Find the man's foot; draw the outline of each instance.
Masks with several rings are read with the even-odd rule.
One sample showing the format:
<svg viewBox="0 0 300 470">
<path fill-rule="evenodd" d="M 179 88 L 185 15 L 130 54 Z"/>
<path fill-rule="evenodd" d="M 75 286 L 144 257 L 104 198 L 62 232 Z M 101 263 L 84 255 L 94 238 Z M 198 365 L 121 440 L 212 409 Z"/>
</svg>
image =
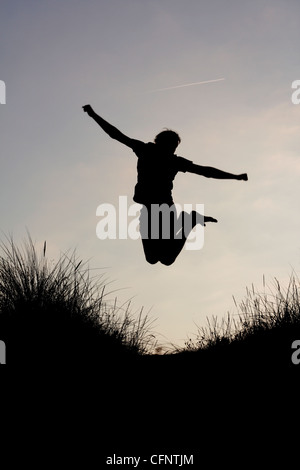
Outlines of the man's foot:
<svg viewBox="0 0 300 470">
<path fill-rule="evenodd" d="M 193 211 L 191 212 L 192 216 L 192 225 L 193 229 L 199 222 L 202 225 L 206 226 L 206 222 L 211 222 L 215 223 L 219 222 L 215 218 L 208 216 L 204 216 L 195 211 Z"/>
<path fill-rule="evenodd" d="M 218 222 L 217 219 L 214 218 L 209 216 L 204 216 L 204 226 L 206 225 L 205 222 L 211 222 L 216 223 Z"/>
</svg>

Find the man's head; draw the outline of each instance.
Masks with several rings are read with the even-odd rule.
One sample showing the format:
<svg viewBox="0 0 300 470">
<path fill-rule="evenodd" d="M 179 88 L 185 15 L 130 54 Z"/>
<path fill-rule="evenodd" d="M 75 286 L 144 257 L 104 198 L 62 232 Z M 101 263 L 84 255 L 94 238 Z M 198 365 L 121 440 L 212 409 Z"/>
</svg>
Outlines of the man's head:
<svg viewBox="0 0 300 470">
<path fill-rule="evenodd" d="M 167 129 L 158 134 L 155 138 L 154 140 L 155 144 L 159 146 L 164 152 L 170 153 L 174 153 L 175 150 L 181 141 L 181 140 L 178 134 L 174 131 Z"/>
</svg>

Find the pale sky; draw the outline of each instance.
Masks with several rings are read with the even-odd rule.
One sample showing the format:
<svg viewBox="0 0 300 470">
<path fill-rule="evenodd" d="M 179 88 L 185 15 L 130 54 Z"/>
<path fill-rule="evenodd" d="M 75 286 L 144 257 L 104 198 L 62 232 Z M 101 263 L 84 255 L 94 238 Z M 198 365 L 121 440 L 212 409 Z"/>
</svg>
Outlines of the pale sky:
<svg viewBox="0 0 300 470">
<path fill-rule="evenodd" d="M 246 286 L 262 289 L 262 277 L 271 285 L 274 276 L 285 286 L 293 269 L 300 273 L 300 220 L 299 216 L 300 186 L 300 106 L 291 103 L 292 82 L 300 78 L 298 46 L 300 42 L 300 4 L 298 0 L 257 0 L 245 2 L 232 0 L 0 0 L 0 79 L 6 83 L 6 104 L 0 104 L 1 180 L 1 230 L 3 234 L 13 233 L 16 243 L 26 238 L 26 228 L 39 247 L 47 240 L 48 256 L 57 259 L 60 252 L 76 249 L 79 258 L 88 260 L 95 273 L 105 273 L 120 302 L 133 298 L 133 311 L 143 308 L 156 320 L 154 330 L 160 342 L 180 344 L 197 333 L 196 324 L 201 326 L 214 315 L 221 319 L 229 312 L 236 313 L 232 295 L 238 302 L 244 299 Z M 187 173 L 178 174 L 174 186 L 174 201 L 180 203 L 204 204 L 206 214 L 217 218 L 220 223 L 206 226 L 204 248 L 199 251 L 183 251 L 172 266 L 146 264 L 140 240 L 99 240 L 96 236 L 96 208 L 103 203 L 117 204 L 120 195 L 126 195 L 130 206 L 136 179 L 136 158 L 131 150 L 110 139 L 80 108 L 89 102 L 99 114 L 132 138 L 149 141 L 165 127 L 175 129 L 183 139 L 176 153 L 201 165 L 213 166 L 234 173 L 248 172 L 249 182 L 213 180 Z M 223 81 L 150 93 L 150 91 L 219 78 Z"/>
</svg>

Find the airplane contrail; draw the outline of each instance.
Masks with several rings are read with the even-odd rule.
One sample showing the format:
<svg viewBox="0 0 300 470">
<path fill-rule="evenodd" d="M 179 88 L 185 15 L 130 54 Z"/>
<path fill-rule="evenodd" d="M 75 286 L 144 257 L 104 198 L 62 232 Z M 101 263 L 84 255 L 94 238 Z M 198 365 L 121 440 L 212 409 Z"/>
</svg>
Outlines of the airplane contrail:
<svg viewBox="0 0 300 470">
<path fill-rule="evenodd" d="M 225 78 L 221 78 L 217 79 L 209 80 L 205 81 L 195 82 L 187 84 L 180 85 L 169 87 L 153 90 L 149 91 L 151 92 L 149 93 L 154 92 L 169 90 L 176 89 L 186 87 L 198 85 L 209 83 L 211 83 L 225 80 Z"/>
</svg>

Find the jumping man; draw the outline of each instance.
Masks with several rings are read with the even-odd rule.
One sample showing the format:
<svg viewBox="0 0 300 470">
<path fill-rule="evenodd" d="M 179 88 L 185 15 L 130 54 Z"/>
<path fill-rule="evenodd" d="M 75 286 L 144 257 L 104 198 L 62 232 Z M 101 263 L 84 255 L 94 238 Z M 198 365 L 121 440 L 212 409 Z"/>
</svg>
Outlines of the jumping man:
<svg viewBox="0 0 300 470">
<path fill-rule="evenodd" d="M 159 261 L 165 265 L 172 265 L 182 249 L 191 230 L 199 223 L 203 225 L 207 222 L 217 222 L 215 218 L 203 216 L 193 210 L 190 215 L 182 211 L 178 218 L 172 195 L 173 181 L 178 171 L 194 173 L 209 178 L 223 179 L 248 180 L 247 173 L 237 175 L 222 171 L 212 167 L 198 165 L 189 160 L 174 154 L 175 151 L 181 140 L 176 132 L 169 130 L 163 131 L 156 136 L 153 143 L 145 143 L 139 140 L 129 138 L 94 112 L 90 105 L 84 105 L 83 109 L 110 137 L 131 148 L 138 158 L 137 165 L 137 182 L 133 199 L 134 201 L 143 205 L 140 216 L 140 231 L 146 260 L 152 265 Z M 163 223 L 169 228 L 167 237 L 163 232 Z M 168 211 L 156 211 L 152 209 L 166 207 Z"/>
</svg>

